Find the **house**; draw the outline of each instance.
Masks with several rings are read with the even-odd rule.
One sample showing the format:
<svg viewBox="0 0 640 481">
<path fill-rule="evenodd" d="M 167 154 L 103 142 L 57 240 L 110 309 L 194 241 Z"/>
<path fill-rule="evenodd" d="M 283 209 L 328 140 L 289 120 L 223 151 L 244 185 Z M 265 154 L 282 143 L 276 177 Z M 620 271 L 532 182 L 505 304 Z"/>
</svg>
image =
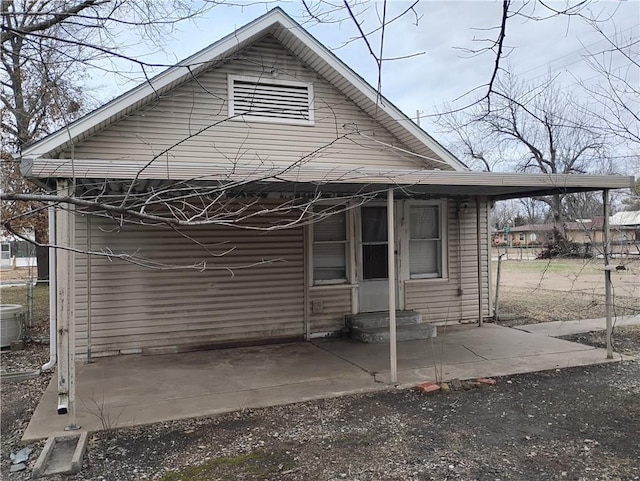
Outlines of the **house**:
<svg viewBox="0 0 640 481">
<path fill-rule="evenodd" d="M 58 249 L 57 308 L 61 407 L 72 394 L 74 359 L 134 353 L 160 353 L 213 347 L 310 339 L 343 331 L 346 315 L 388 310 L 391 345 L 395 346 L 395 308 L 420 314 L 425 324 L 480 322 L 491 316 L 489 205 L 495 199 L 628 187 L 633 179 L 613 176 L 575 176 L 472 172 L 376 91 L 281 10 L 277 8 L 79 120 L 23 150 L 22 173 L 57 193 L 70 208 L 58 209 L 56 235 Z"/>
<path fill-rule="evenodd" d="M 640 245 L 640 221 L 634 212 L 622 212 L 609 217 L 609 224 L 611 248 L 612 253 L 637 252 Z M 509 233 L 494 230 L 492 236 L 497 246 L 506 244 L 513 247 L 541 247 L 553 240 L 553 224 L 526 224 L 510 228 Z M 563 223 L 564 231 L 568 240 L 577 244 L 597 246 L 601 247 L 604 241 L 604 217 L 598 216 L 591 219 L 582 219 Z"/>
<path fill-rule="evenodd" d="M 504 242 L 509 243 L 510 246 L 523 247 L 542 246 L 552 241 L 553 239 L 554 224 L 526 224 L 512 227 L 511 226 L 509 234 L 505 236 Z M 594 243 L 597 239 L 601 244 L 602 240 L 602 230 L 603 224 L 601 219 L 588 219 L 576 221 L 564 222 L 562 227 L 569 241 L 581 244 Z"/>
<path fill-rule="evenodd" d="M 36 256 L 34 244 L 35 240 L 35 234 L 32 229 L 21 234 L 23 238 L 4 232 L 0 232 L 0 268 L 5 269 L 20 267 L 32 267 L 36 265 Z"/>
<path fill-rule="evenodd" d="M 622 246 L 623 250 L 629 253 L 640 254 L 640 211 L 623 211 L 615 214 L 611 216 L 610 223 L 614 232 L 613 238 L 613 242 Z"/>
</svg>

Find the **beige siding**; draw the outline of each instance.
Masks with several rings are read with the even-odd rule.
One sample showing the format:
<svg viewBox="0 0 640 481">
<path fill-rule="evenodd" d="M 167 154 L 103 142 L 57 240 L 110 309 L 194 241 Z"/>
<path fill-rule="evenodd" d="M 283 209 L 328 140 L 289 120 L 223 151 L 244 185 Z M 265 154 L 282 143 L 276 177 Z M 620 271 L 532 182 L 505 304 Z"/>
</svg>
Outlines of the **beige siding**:
<svg viewBox="0 0 640 481">
<path fill-rule="evenodd" d="M 93 217 L 91 221 L 91 246 L 93 251 L 109 249 L 115 253 L 128 253 L 172 266 L 189 265 L 195 262 L 206 261 L 206 269 L 201 272 L 195 269 L 152 269 L 116 259 L 95 256 L 91 257 L 91 348 L 94 355 L 134 352 L 151 348 L 175 348 L 286 338 L 302 338 L 304 334 L 303 291 L 303 245 L 302 228 L 265 232 L 225 227 L 207 227 L 183 229 L 184 233 L 218 253 L 229 251 L 222 257 L 213 257 L 191 240 L 170 231 L 141 226 L 128 226 L 116 231 L 115 224 Z M 87 351 L 88 316 L 87 293 L 87 256 L 79 253 L 76 257 L 76 295 L 77 345 L 81 355 Z M 77 217 L 76 243 L 80 249 L 86 246 L 86 217 Z M 267 215 L 257 220 L 265 226 L 275 219 Z M 248 268 L 242 266 L 258 264 Z"/>
<path fill-rule="evenodd" d="M 352 305 L 352 287 L 339 287 L 320 288 L 316 287 L 311 289 L 310 294 L 311 307 L 316 306 L 316 313 L 310 307 L 310 332 L 312 336 L 315 334 L 322 334 L 338 332 L 344 327 L 344 316 L 351 313 Z"/>
<path fill-rule="evenodd" d="M 477 245 L 476 210 L 474 202 L 465 202 L 466 208 L 460 209 L 460 230 L 456 216 L 456 201 L 448 201 L 448 265 L 449 277 L 445 280 L 435 279 L 407 281 L 405 285 L 405 308 L 420 311 L 425 321 L 433 323 L 478 321 L 478 284 L 477 261 L 478 256 Z M 487 251 L 486 247 L 487 237 L 487 203 L 483 202 L 481 208 L 482 271 L 483 316 L 489 316 L 489 280 Z"/>
<path fill-rule="evenodd" d="M 285 50 L 273 37 L 266 37 L 224 64 L 201 74 L 198 78 L 187 82 L 138 112 L 134 113 L 76 146 L 74 155 L 78 158 L 125 159 L 167 163 L 183 161 L 197 164 L 209 161 L 235 163 L 313 161 L 341 165 L 399 167 L 414 168 L 423 164 L 420 159 L 384 146 L 380 142 L 403 147 L 387 130 L 360 109 L 354 103 Z M 299 80 L 314 83 L 315 124 L 311 126 L 228 120 L 227 74 L 270 78 L 274 68 L 278 73 L 277 80 Z M 363 132 L 367 137 L 358 134 L 353 131 Z"/>
</svg>

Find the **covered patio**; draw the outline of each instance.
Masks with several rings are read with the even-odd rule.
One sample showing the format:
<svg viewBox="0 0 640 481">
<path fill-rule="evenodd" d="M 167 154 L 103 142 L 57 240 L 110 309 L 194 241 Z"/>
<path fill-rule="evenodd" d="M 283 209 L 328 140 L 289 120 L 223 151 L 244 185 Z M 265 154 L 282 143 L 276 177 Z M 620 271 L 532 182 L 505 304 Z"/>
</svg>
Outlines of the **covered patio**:
<svg viewBox="0 0 640 481">
<path fill-rule="evenodd" d="M 77 365 L 77 403 L 76 422 L 82 429 L 91 431 L 231 412 L 395 388 L 390 382 L 389 344 L 364 344 L 344 339 L 326 339 L 312 342 L 283 344 L 158 355 L 100 358 L 93 363 Z M 408 387 L 420 382 L 497 376 L 608 362 L 605 350 L 486 323 L 482 328 L 472 325 L 441 327 L 437 339 L 397 342 L 398 387 Z M 70 414 L 58 415 L 57 380 L 55 376 L 37 408 L 23 437 L 23 442 L 41 439 L 63 430 L 72 422 Z"/>
</svg>

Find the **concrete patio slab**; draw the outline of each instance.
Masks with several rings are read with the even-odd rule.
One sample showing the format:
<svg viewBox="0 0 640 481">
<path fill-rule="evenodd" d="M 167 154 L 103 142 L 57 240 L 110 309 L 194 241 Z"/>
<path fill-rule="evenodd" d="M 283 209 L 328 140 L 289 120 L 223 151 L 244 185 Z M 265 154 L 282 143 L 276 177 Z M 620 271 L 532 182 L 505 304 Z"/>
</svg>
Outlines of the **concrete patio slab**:
<svg viewBox="0 0 640 481">
<path fill-rule="evenodd" d="M 77 424 L 90 431 L 208 415 L 393 388 L 389 383 L 389 344 L 364 344 L 338 339 L 313 342 L 147 356 L 125 356 L 99 359 L 94 363 L 77 365 Z M 494 325 L 487 324 L 481 328 L 471 325 L 440 328 L 438 338 L 398 343 L 399 383 L 404 386 L 426 381 L 436 381 L 441 379 L 487 377 L 607 362 L 605 350 Z M 70 424 L 69 415 L 57 415 L 57 383 L 55 377 L 42 398 L 23 437 L 23 442 L 46 438 Z"/>
</svg>

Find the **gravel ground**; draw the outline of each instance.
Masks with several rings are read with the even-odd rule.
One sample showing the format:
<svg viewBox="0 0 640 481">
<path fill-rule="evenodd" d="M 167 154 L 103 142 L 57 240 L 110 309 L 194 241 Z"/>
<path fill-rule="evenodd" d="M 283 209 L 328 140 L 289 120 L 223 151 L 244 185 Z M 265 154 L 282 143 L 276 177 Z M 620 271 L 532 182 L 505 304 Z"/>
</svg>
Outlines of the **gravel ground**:
<svg viewBox="0 0 640 481">
<path fill-rule="evenodd" d="M 612 341 L 614 351 L 623 354 L 632 356 L 640 354 L 640 326 L 630 326 L 614 327 Z M 559 337 L 562 339 L 589 345 L 600 348 L 606 348 L 606 331 L 593 331 L 591 332 Z"/>
<path fill-rule="evenodd" d="M 640 425 L 637 402 L 640 391 L 638 364 L 627 363 L 603 367 L 500 378 L 497 387 L 424 396 L 414 391 L 395 391 L 253 411 L 216 418 L 123 431 L 94 438 L 102 453 L 109 453 L 103 459 L 88 458 L 86 479 L 161 479 L 166 480 L 214 479 L 365 480 L 392 479 L 574 479 L 636 479 L 640 472 L 640 451 L 636 438 Z M 103 476 L 107 471 L 117 476 Z"/>
<path fill-rule="evenodd" d="M 397 390 L 234 413 L 220 416 L 113 430 L 92 435 L 83 470 L 80 475 L 51 480 L 151 480 L 174 481 L 207 480 L 433 480 L 456 479 L 470 480 L 551 479 L 586 480 L 640 480 L 640 361 L 627 361 L 603 365 L 497 378 L 497 386 L 424 395 L 412 390 Z M 2 479 L 26 480 L 43 444 L 37 442 L 27 471 L 9 474 L 9 453 L 20 449 L 16 443 L 29 415 L 50 376 L 2 386 Z M 628 354 L 640 354 L 640 330 L 623 328 L 617 331 L 619 342 Z M 2 360 L 26 366 L 25 353 L 2 353 Z M 577 339 L 594 345 L 602 342 L 601 333 L 592 333 Z M 8 360 L 14 355 L 22 361 Z"/>
</svg>

